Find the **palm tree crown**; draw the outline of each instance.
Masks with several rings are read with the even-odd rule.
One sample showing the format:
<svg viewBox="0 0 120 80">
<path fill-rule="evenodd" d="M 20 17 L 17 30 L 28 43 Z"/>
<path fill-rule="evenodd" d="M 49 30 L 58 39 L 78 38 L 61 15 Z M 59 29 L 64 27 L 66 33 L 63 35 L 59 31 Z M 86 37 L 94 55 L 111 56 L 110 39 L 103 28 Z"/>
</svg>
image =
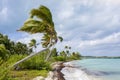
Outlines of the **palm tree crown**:
<svg viewBox="0 0 120 80">
<path fill-rule="evenodd" d="M 37 9 L 33 9 L 31 10 L 29 19 L 27 21 L 26 20 L 24 24 L 19 31 L 24 31 L 32 34 L 37 33 L 43 33 L 43 39 L 42 42 L 43 40 L 42 45 L 43 47 L 47 47 L 52 45 L 56 43 L 57 41 L 57 34 L 54 28 L 54 23 L 52 19 L 52 15 L 50 11 L 47 7 L 43 6 L 41 6 Z"/>
</svg>

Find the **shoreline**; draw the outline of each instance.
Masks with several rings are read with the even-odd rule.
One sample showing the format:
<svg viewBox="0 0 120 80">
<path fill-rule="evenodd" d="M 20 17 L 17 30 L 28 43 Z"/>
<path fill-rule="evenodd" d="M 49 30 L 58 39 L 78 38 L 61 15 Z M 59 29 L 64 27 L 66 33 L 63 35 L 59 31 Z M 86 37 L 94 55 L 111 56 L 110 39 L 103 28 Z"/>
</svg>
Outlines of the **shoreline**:
<svg viewBox="0 0 120 80">
<path fill-rule="evenodd" d="M 51 72 L 50 70 L 47 77 L 45 78 L 41 76 L 38 76 L 31 80 L 67 80 L 64 78 L 64 74 L 61 72 L 63 68 L 67 67 L 65 66 L 67 65 L 63 64 L 67 62 L 56 62 L 52 64 L 51 63 L 52 68 Z"/>
<path fill-rule="evenodd" d="M 52 71 L 49 72 L 47 77 L 46 78 L 32 79 L 35 80 L 100 80 L 102 79 L 98 79 L 93 77 L 86 74 L 84 70 L 83 72 L 82 68 L 81 70 L 80 67 L 75 66 L 70 62 L 56 62 L 51 65 L 52 67 Z"/>
<path fill-rule="evenodd" d="M 52 71 L 49 72 L 47 78 L 44 79 L 47 80 L 66 80 L 65 78 L 65 74 L 61 71 L 65 68 L 79 68 L 69 64 L 65 64 L 68 62 L 56 62 L 52 64 Z"/>
<path fill-rule="evenodd" d="M 53 63 L 51 66 L 52 66 L 52 71 L 49 72 L 48 75 L 46 78 L 42 77 L 42 76 L 39 76 L 33 79 L 33 80 L 69 80 L 69 79 L 66 79 L 67 74 L 65 74 L 63 71 L 65 69 L 69 70 L 69 69 L 74 69 L 77 70 L 79 67 L 77 67 L 71 64 L 71 62 L 55 62 L 55 63 Z M 85 72 L 81 70 L 81 74 L 85 74 L 85 76 L 84 77 L 86 77 L 86 75 Z M 87 77 L 85 80 L 92 80 Z M 71 79 L 71 80 L 79 80 L 79 79 Z M 70 71 L 71 74 L 73 73 Z M 71 75 L 71 77 L 74 75 Z M 81 76 L 80 76 L 81 77 Z M 83 77 L 83 76 L 82 76 Z M 82 79 L 82 78 L 81 78 Z"/>
<path fill-rule="evenodd" d="M 65 66 L 62 70 L 62 73 L 66 75 L 64 75 L 65 80 L 103 80 L 101 78 L 96 76 L 90 75 L 87 73 L 86 72 L 85 70 L 87 70 L 81 66 L 75 65 L 74 62 L 75 61 L 71 62 L 65 62 L 64 65 Z"/>
<path fill-rule="evenodd" d="M 46 80 L 65 80 L 64 75 L 61 71 L 65 66 L 64 65 L 65 62 L 56 62 L 52 64 L 52 71 L 49 72 L 47 78 L 44 79 Z"/>
</svg>

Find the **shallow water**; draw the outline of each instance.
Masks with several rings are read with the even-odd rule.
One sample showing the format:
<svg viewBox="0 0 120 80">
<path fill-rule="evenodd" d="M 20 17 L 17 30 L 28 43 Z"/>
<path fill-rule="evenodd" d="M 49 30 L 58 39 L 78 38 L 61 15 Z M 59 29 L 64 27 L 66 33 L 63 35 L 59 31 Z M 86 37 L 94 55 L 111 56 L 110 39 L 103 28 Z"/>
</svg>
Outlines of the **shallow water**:
<svg viewBox="0 0 120 80">
<path fill-rule="evenodd" d="M 73 65 L 77 67 L 78 68 L 71 68 L 67 67 L 62 70 L 63 73 L 65 74 L 66 80 L 120 80 L 120 59 L 82 59 L 84 60 L 73 61 L 65 64 L 69 65 Z"/>
</svg>

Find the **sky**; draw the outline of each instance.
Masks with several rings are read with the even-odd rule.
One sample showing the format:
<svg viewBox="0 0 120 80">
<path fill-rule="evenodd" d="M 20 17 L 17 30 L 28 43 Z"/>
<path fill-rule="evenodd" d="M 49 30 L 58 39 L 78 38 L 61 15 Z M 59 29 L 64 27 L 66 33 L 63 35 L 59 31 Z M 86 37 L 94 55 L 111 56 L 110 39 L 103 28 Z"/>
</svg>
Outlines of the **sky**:
<svg viewBox="0 0 120 80">
<path fill-rule="evenodd" d="M 19 41 L 28 44 L 32 38 L 36 39 L 39 43 L 42 35 L 41 34 L 37 34 L 31 35 L 27 33 L 23 32 L 17 32 L 16 30 L 20 29 L 20 28 L 29 16 L 30 9 L 37 8 L 41 5 L 45 5 L 51 10 L 53 19 L 55 26 L 55 28 L 59 36 L 63 36 L 64 40 L 61 44 L 59 41 L 57 45 L 56 43 L 56 47 L 60 50 L 63 50 L 66 45 L 72 47 L 71 51 L 75 51 L 79 52 L 83 55 L 100 56 L 120 56 L 120 0 L 59 0 L 10 0 L 1 0 L 0 5 L 0 33 L 4 34 L 9 36 L 10 39 L 15 41 L 17 42 Z M 38 46 L 37 50 L 42 50 L 41 46 Z"/>
</svg>

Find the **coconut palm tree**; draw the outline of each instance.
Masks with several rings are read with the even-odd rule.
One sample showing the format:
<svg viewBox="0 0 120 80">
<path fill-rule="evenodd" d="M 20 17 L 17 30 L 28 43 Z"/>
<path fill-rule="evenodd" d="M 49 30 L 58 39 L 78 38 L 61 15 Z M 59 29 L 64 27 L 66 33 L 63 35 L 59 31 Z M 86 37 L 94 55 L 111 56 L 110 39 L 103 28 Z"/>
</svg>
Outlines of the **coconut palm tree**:
<svg viewBox="0 0 120 80">
<path fill-rule="evenodd" d="M 55 44 L 57 41 L 57 34 L 54 28 L 54 24 L 52 19 L 52 15 L 50 11 L 47 7 L 43 6 L 41 6 L 37 9 L 32 9 L 30 13 L 30 17 L 24 24 L 19 31 L 24 31 L 32 34 L 37 33 L 43 33 L 43 37 L 48 37 L 49 36 L 50 37 L 49 41 L 46 41 L 43 45 L 47 47 L 51 47 L 51 45 Z"/>
<path fill-rule="evenodd" d="M 35 39 L 32 39 L 29 44 L 30 49 L 36 49 L 37 48 L 37 44 Z"/>
<path fill-rule="evenodd" d="M 37 43 L 36 45 L 36 40 L 34 39 L 32 39 L 29 44 L 29 47 L 35 47 L 36 49 L 37 45 L 36 47 Z"/>
<path fill-rule="evenodd" d="M 42 42 L 41 42 L 43 47 L 45 48 L 45 49 L 37 53 L 32 54 L 19 61 L 15 64 L 12 66 L 16 66 L 20 63 L 37 54 L 43 51 L 45 51 L 49 49 L 50 51 L 46 59 L 46 61 L 47 61 L 51 54 L 51 47 L 57 43 L 58 39 L 57 34 L 54 27 L 54 23 L 52 19 L 52 15 L 49 9 L 45 6 L 41 6 L 37 9 L 32 9 L 30 13 L 30 16 L 27 21 L 25 21 L 24 25 L 17 31 L 23 31 L 27 32 L 31 34 L 38 33 L 42 33 L 43 35 Z"/>
</svg>

